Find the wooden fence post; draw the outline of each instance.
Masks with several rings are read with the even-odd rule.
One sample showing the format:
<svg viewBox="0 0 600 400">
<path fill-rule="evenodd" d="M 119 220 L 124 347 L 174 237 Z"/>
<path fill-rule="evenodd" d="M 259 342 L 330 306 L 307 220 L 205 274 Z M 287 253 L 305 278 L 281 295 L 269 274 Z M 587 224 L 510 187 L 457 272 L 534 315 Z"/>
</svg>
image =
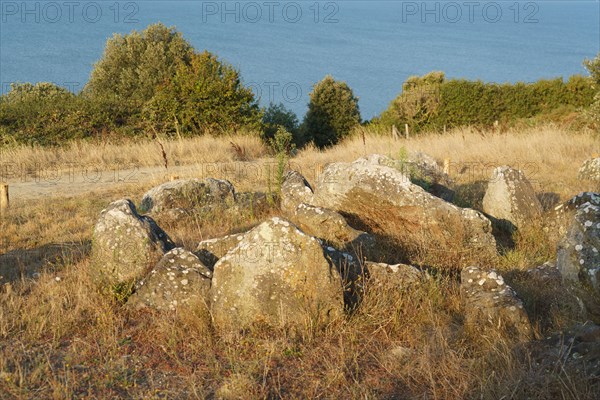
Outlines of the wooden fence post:
<svg viewBox="0 0 600 400">
<path fill-rule="evenodd" d="M 8 184 L 0 184 L 0 211 L 5 212 L 9 207 L 9 188 Z"/>
<path fill-rule="evenodd" d="M 395 125 L 392 125 L 392 138 L 393 136 L 394 140 L 398 140 L 399 138 L 399 134 L 398 130 Z"/>
<path fill-rule="evenodd" d="M 405 134 L 407 140 L 409 137 L 409 128 L 408 124 L 405 124 Z"/>
</svg>

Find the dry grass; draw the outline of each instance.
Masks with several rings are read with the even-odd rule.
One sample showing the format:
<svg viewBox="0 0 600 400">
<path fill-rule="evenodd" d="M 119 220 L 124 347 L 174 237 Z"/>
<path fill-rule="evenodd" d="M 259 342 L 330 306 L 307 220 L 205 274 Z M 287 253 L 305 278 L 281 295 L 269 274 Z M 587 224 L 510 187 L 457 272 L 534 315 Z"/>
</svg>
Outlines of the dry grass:
<svg viewBox="0 0 600 400">
<path fill-rule="evenodd" d="M 12 272 L 13 284 L 0 290 L 0 398 L 408 398 L 456 399 L 461 398 L 540 398 L 598 399 L 599 383 L 581 371 L 570 370 L 557 358 L 538 365 L 529 348 L 517 346 L 502 337 L 472 337 L 462 329 L 462 309 L 457 281 L 453 277 L 441 275 L 424 284 L 403 290 L 382 287 L 369 291 L 360 309 L 353 315 L 324 326 L 298 332 L 258 327 L 243 335 L 224 337 L 214 332 L 205 310 L 183 311 L 171 316 L 127 310 L 95 290 L 87 275 L 90 233 L 100 210 L 112 200 L 129 196 L 138 202 L 143 192 L 156 182 L 150 180 L 78 196 L 16 201 L 1 223 L 0 273 Z M 465 173 L 464 166 L 509 164 L 523 167 L 541 193 L 553 192 L 562 200 L 580 191 L 595 188 L 575 178 L 581 161 L 600 151 L 598 137 L 545 127 L 528 131 L 488 134 L 465 130 L 398 141 L 371 135 L 352 138 L 327 151 L 304 149 L 292 160 L 313 182 L 323 164 L 334 161 L 350 161 L 368 153 L 399 154 L 402 148 L 424 151 L 440 160 L 449 157 L 454 164 L 450 174 L 463 187 L 462 202 L 478 205 L 478 182 L 487 178 L 492 168 Z M 561 294 L 535 282 L 525 281 L 522 271 L 554 257 L 555 243 L 537 224 L 514 235 L 515 246 L 494 264 L 519 288 L 539 335 L 557 331 L 578 319 L 568 303 L 561 303 Z M 205 138 L 163 142 L 170 164 L 213 162 L 241 163 L 231 141 L 245 149 L 244 156 L 258 166 L 254 173 L 226 170 L 214 177 L 231 178 L 243 190 L 266 190 L 268 178 L 265 166 L 272 163 L 265 148 L 255 139 L 240 137 L 223 139 Z M 78 144 L 66 149 L 14 149 L 9 152 L 11 162 L 34 163 L 139 163 L 145 166 L 162 166 L 162 157 L 154 142 L 119 145 Z M 190 219 L 180 223 L 159 219 L 161 226 L 181 245 L 191 249 L 200 240 L 246 229 L 278 211 L 270 209 L 241 216 L 222 214 Z"/>
</svg>

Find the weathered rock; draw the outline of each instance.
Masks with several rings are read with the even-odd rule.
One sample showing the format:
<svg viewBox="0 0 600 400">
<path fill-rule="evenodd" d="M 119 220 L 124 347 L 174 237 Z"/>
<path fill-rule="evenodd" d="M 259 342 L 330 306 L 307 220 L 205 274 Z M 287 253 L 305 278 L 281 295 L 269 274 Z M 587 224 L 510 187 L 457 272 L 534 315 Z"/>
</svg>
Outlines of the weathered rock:
<svg viewBox="0 0 600 400">
<path fill-rule="evenodd" d="M 146 212 L 158 213 L 167 211 L 173 214 L 178 213 L 185 213 L 204 209 L 211 206 L 235 202 L 236 198 L 234 187 L 229 181 L 209 178 L 203 180 L 199 179 L 179 180 L 168 182 L 150 189 L 143 197 L 141 203 L 141 208 Z"/>
<path fill-rule="evenodd" d="M 521 226 L 531 220 L 540 216 L 543 210 L 541 205 L 530 183 L 526 178 L 522 171 L 505 166 L 495 168 L 490 179 L 483 201 L 483 211 L 495 218 L 501 221 L 506 221 L 517 227 Z"/>
<path fill-rule="evenodd" d="M 282 184 L 280 195 L 280 206 L 283 211 L 292 215 L 299 204 L 304 203 L 310 204 L 310 200 L 313 194 L 313 191 L 310 185 L 300 173 L 296 171 L 289 171 L 286 175 Z"/>
<path fill-rule="evenodd" d="M 91 267 L 94 278 L 109 285 L 132 282 L 143 277 L 150 268 L 162 257 L 164 253 L 172 249 L 174 245 L 168 235 L 149 216 L 140 216 L 137 212 L 134 204 L 128 199 L 113 202 L 105 209 L 101 213 L 98 221 L 94 228 L 92 250 L 92 260 Z"/>
<path fill-rule="evenodd" d="M 592 158 L 585 161 L 580 168 L 578 172 L 578 178 L 582 180 L 600 181 L 600 157 L 595 157 L 597 158 Z"/>
<path fill-rule="evenodd" d="M 544 370 L 550 370 L 557 365 L 561 365 L 561 368 L 567 372 L 574 371 L 585 371 L 586 375 L 597 379 L 600 375 L 600 326 L 587 322 L 584 324 L 579 324 L 565 331 L 550 336 L 539 342 L 530 343 L 533 348 L 531 354 L 534 361 Z"/>
<path fill-rule="evenodd" d="M 200 242 L 196 249 L 195 254 L 201 261 L 205 265 L 209 268 L 212 269 L 219 259 L 223 257 L 228 252 L 237 246 L 242 239 L 245 233 L 241 233 L 239 234 L 233 234 L 218 238 L 210 239 Z"/>
<path fill-rule="evenodd" d="M 420 187 L 411 183 L 407 176 L 395 169 L 387 166 L 374 164 L 365 159 L 360 159 L 352 163 L 332 163 L 327 166 L 319 177 L 312 200 L 312 204 L 332 209 L 358 220 L 373 232 L 393 236 L 408 247 L 426 248 L 429 255 L 447 260 L 449 249 L 467 247 L 480 253 L 487 252 L 495 254 L 495 242 L 490 221 L 477 211 L 469 209 L 462 209 L 428 193 Z"/>
<path fill-rule="evenodd" d="M 128 305 L 135 308 L 149 307 L 164 311 L 173 311 L 182 307 L 189 307 L 200 306 L 208 304 L 208 293 L 210 288 L 212 273 L 194 254 L 181 248 L 175 248 L 167 253 L 150 273 L 136 285 L 135 293 L 128 299 Z"/>
<path fill-rule="evenodd" d="M 368 272 L 368 287 L 377 287 L 402 289 L 419 282 L 425 277 L 425 274 L 417 268 L 406 264 L 397 264 L 393 265 L 382 263 L 377 263 L 366 261 L 365 266 Z"/>
<path fill-rule="evenodd" d="M 598 293 L 600 293 L 600 206 L 589 201 L 579 205 L 570 221 L 565 235 L 559 243 L 557 253 L 557 266 L 564 278 L 570 281 L 575 281 L 592 288 Z M 589 196 L 590 200 L 596 199 L 597 195 Z"/>
<path fill-rule="evenodd" d="M 236 193 L 236 202 L 228 207 L 226 211 L 229 215 L 233 215 L 242 217 L 250 215 L 255 216 L 263 213 L 271 207 L 268 196 L 264 193 L 260 192 L 244 192 L 242 193 Z"/>
<path fill-rule="evenodd" d="M 522 301 L 518 297 L 512 288 L 505 283 L 503 277 L 494 270 L 484 271 L 477 267 L 472 266 L 463 269 L 461 273 L 461 292 L 463 296 L 465 309 L 465 324 L 468 330 L 475 333 L 490 329 L 499 331 L 506 334 L 510 337 L 519 340 L 529 340 L 533 338 L 533 331 L 528 317 L 523 307 Z"/>
<path fill-rule="evenodd" d="M 294 223 L 304 232 L 321 239 L 339 248 L 353 251 L 353 252 L 367 257 L 375 245 L 375 240 L 372 236 L 365 232 L 352 228 L 340 214 L 332 210 L 302 203 L 294 210 L 294 214 L 290 216 L 290 220 Z"/>
<path fill-rule="evenodd" d="M 455 193 L 452 188 L 454 184 L 452 180 L 443 170 L 432 157 L 420 152 L 408 152 L 404 160 L 399 160 L 378 154 L 374 154 L 370 155 L 366 158 L 369 163 L 377 165 L 383 165 L 394 168 L 409 177 L 412 183 L 416 184 L 428 192 L 447 201 L 452 201 Z"/>
<path fill-rule="evenodd" d="M 543 282 L 547 284 L 553 284 L 557 285 L 561 283 L 562 279 L 561 274 L 555 263 L 549 262 L 545 263 L 532 269 L 527 270 L 527 274 L 538 281 Z"/>
<path fill-rule="evenodd" d="M 342 288 L 340 275 L 326 260 L 320 243 L 316 238 L 306 235 L 291 223 L 275 217 L 261 224 L 245 234 L 237 246 L 220 259 L 215 265 L 211 290 L 212 312 L 216 325 L 226 329 L 239 329 L 250 325 L 255 322 L 263 322 L 270 324 L 296 326 L 304 326 L 311 320 L 328 320 L 342 314 L 343 310 Z"/>
</svg>

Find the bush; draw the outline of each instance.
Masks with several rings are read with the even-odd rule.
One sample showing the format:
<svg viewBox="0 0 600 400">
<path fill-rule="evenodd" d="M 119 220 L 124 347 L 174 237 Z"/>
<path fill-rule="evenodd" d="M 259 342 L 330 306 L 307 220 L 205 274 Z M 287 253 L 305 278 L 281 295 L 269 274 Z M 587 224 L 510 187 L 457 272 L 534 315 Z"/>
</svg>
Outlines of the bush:
<svg viewBox="0 0 600 400">
<path fill-rule="evenodd" d="M 590 74 L 590 78 L 592 82 L 592 86 L 595 93 L 594 97 L 594 101 L 590 108 L 589 113 L 590 118 L 595 125 L 598 130 L 600 130 L 600 52 L 593 60 L 585 59 L 584 64 Z"/>
<path fill-rule="evenodd" d="M 341 139 L 349 134 L 353 128 L 360 124 L 361 120 L 358 104 L 358 100 L 354 95 L 350 87 L 344 82 L 335 81 L 332 76 L 326 76 L 323 80 L 316 84 L 310 94 L 310 101 L 308 105 L 308 110 L 303 122 L 302 129 L 302 134 L 307 142 L 312 141 L 319 147 L 323 147 L 335 144 Z"/>
<path fill-rule="evenodd" d="M 159 87 L 154 97 L 146 106 L 144 110 L 145 116 L 160 129 L 169 133 L 177 132 L 182 134 L 199 133 L 209 133 L 216 134 L 226 132 L 234 132 L 241 129 L 260 130 L 262 126 L 262 113 L 255 99 L 251 89 L 242 85 L 239 72 L 231 66 L 218 60 L 216 56 L 206 51 L 192 56 L 190 64 L 180 64 L 173 77 L 167 79 L 165 83 Z"/>
<path fill-rule="evenodd" d="M 298 134 L 299 123 L 296 115 L 293 111 L 286 109 L 282 103 L 276 105 L 272 103 L 265 109 L 262 122 L 264 127 L 263 138 L 266 143 L 270 143 L 279 129 L 283 128 L 288 132 L 292 134 L 293 142 L 298 146 L 302 145 L 301 140 Z"/>
<path fill-rule="evenodd" d="M 571 77 L 566 83 L 560 78 L 548 80 L 542 80 L 532 83 L 499 84 L 459 79 L 445 80 L 442 72 L 433 72 L 420 77 L 410 77 L 403 86 L 403 91 L 378 118 L 373 121 L 382 130 L 386 130 L 393 125 L 401 126 L 408 123 L 413 132 L 428 129 L 441 130 L 444 126 L 449 127 L 470 125 L 479 126 L 491 126 L 497 121 L 504 123 L 535 117 L 539 115 L 554 115 L 558 109 L 564 113 L 587 107 L 592 103 L 593 93 L 589 79 L 578 75 Z"/>
<path fill-rule="evenodd" d="M 107 43 L 101 59 L 94 65 L 89 82 L 84 89 L 85 93 L 96 100 L 111 101 L 126 105 L 132 112 L 136 112 L 146 102 L 153 97 L 158 87 L 175 74 L 176 70 L 182 65 L 189 65 L 194 52 L 192 46 L 173 28 L 168 28 L 161 23 L 148 26 L 143 32 L 134 31 L 126 35 L 115 34 Z"/>
<path fill-rule="evenodd" d="M 85 100 L 63 88 L 51 83 L 42 82 L 34 84 L 29 83 L 11 84 L 11 90 L 0 98 L 0 145 L 10 145 L 21 143 L 32 145 L 56 145 L 66 140 L 89 137 L 97 134 L 106 123 Z"/>
</svg>

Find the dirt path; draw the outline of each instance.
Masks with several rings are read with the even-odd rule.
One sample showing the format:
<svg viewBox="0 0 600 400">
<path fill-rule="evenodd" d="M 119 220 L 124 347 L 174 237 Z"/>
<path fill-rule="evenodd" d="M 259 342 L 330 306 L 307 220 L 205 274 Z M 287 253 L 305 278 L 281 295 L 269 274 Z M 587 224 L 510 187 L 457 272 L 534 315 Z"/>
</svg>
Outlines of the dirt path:
<svg viewBox="0 0 600 400">
<path fill-rule="evenodd" d="M 8 183 L 11 201 L 35 199 L 52 196 L 61 197 L 67 196 L 72 197 L 92 192 L 113 190 L 120 185 L 147 186 L 170 180 L 174 176 L 184 178 L 209 176 L 205 173 L 212 171 L 218 172 L 218 164 L 212 163 L 209 169 L 206 164 L 195 164 L 169 167 L 167 171 L 164 167 L 135 167 L 126 169 L 114 168 L 103 169 L 99 168 L 65 170 L 61 171 L 29 171 L 18 176 L 6 177 L 3 183 Z M 233 167 L 228 169 L 234 171 Z"/>
</svg>

